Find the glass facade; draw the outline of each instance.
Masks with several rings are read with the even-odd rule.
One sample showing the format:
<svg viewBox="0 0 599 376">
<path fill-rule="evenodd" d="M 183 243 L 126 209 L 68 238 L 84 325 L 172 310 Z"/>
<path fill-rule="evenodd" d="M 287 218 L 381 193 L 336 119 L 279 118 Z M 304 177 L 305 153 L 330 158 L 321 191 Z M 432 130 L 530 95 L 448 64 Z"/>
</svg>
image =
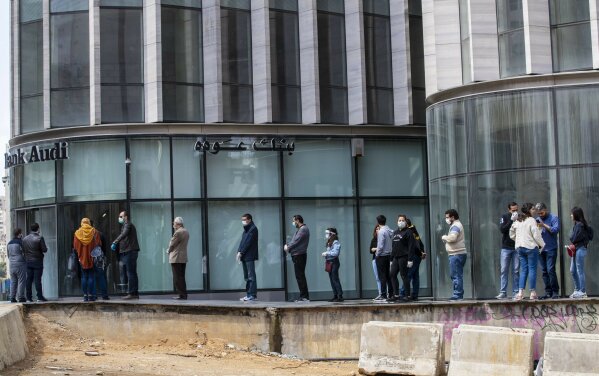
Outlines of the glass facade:
<svg viewBox="0 0 599 376">
<path fill-rule="evenodd" d="M 462 82 L 465 84 L 472 82 L 471 61 L 471 54 L 470 33 L 471 35 L 470 25 L 469 8 L 470 0 L 459 0 L 460 37 L 461 45 L 462 73 Z"/>
<path fill-rule="evenodd" d="M 413 116 L 412 123 L 418 125 L 426 125 L 426 100 L 425 85 L 424 52 L 423 25 L 421 3 L 420 1 L 409 1 L 409 25 L 410 47 L 410 63 L 411 77 L 412 100 Z"/>
<path fill-rule="evenodd" d="M 20 96 L 20 133 L 24 134 L 44 129 L 43 120 L 43 39 L 42 16 L 42 0 L 21 0 L 19 12 L 20 16 L 19 50 L 20 54 L 19 58 Z"/>
<path fill-rule="evenodd" d="M 524 28 L 522 0 L 497 0 L 496 6 L 497 8 L 497 18 L 499 53 L 500 76 L 503 78 L 525 74 L 526 70 L 525 47 L 524 42 Z"/>
<path fill-rule="evenodd" d="M 559 72 L 584 69 L 591 69 L 593 65 L 592 60 L 592 50 L 589 1 L 583 0 L 573 0 L 569 1 L 557 0 L 550 0 L 549 3 L 552 49 L 553 67 L 554 72 Z"/>
</svg>

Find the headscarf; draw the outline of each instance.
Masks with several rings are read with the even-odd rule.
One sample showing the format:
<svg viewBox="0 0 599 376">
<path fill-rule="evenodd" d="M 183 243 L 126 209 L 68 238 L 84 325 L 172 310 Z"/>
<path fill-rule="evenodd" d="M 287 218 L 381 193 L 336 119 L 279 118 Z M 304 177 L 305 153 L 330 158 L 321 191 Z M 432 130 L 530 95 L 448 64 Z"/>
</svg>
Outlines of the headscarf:
<svg viewBox="0 0 599 376">
<path fill-rule="evenodd" d="M 81 221 L 81 225 L 79 229 L 75 231 L 75 235 L 78 240 L 84 245 L 90 244 L 94 237 L 96 232 L 95 228 L 91 226 L 91 221 L 87 218 L 83 218 Z"/>
</svg>

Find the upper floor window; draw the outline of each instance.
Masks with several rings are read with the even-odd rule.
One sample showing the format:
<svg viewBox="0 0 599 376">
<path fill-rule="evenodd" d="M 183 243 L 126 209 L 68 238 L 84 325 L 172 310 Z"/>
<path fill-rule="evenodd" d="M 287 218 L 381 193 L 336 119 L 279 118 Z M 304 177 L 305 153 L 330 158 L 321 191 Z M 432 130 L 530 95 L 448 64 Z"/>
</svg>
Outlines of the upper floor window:
<svg viewBox="0 0 599 376">
<path fill-rule="evenodd" d="M 524 28 L 522 0 L 497 0 L 497 19 L 498 35 L 499 55 L 500 77 L 507 77 L 521 75 L 526 73 L 526 66 L 524 36 Z"/>
<path fill-rule="evenodd" d="M 20 133 L 27 133 L 44 129 L 43 118 L 43 39 L 42 16 L 42 0 L 21 0 L 19 3 L 19 31 L 19 76 L 20 80 L 19 89 L 20 93 L 19 97 L 20 103 Z"/>
<path fill-rule="evenodd" d="M 592 68 L 592 48 L 590 22 L 589 0 L 550 0 L 549 3 L 552 47 L 553 69 L 554 72 L 559 72 Z"/>
</svg>

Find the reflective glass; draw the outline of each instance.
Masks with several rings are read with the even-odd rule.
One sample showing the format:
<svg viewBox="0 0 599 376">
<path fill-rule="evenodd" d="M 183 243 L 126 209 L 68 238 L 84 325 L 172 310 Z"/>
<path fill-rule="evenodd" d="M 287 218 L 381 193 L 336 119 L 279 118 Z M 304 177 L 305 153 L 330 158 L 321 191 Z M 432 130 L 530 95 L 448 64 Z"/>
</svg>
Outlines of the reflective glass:
<svg viewBox="0 0 599 376">
<path fill-rule="evenodd" d="M 143 104 L 143 86 L 139 85 L 133 86 L 109 86 L 103 85 L 101 89 L 102 95 L 102 123 L 118 123 L 135 122 L 140 123 L 144 121 Z"/>
<path fill-rule="evenodd" d="M 339 13 L 343 14 L 344 12 L 344 1 L 342 0 L 317 0 L 317 10 L 320 11 Z"/>
<path fill-rule="evenodd" d="M 201 6 L 202 0 L 161 0 L 161 4 L 166 5 L 171 5 L 185 7 L 201 8 Z"/>
<path fill-rule="evenodd" d="M 120 84 L 143 83 L 143 49 L 142 26 L 142 9 L 110 9 L 102 8 L 100 12 L 101 70 L 101 80 L 102 84 Z"/>
<path fill-rule="evenodd" d="M 243 230 L 241 222 L 241 215 L 247 213 L 251 214 L 259 232 L 258 252 L 259 256 L 258 261 L 255 263 L 258 289 L 277 288 L 283 288 L 282 246 L 283 242 L 281 238 L 280 207 L 278 201 L 259 201 L 237 202 L 220 201 L 208 203 L 208 225 L 210 284 L 211 290 L 245 290 L 245 285 L 242 266 L 236 262 L 236 254 L 238 250 Z M 257 296 L 260 300 L 260 291 Z"/>
<path fill-rule="evenodd" d="M 114 7 L 142 7 L 143 5 L 143 0 L 100 0 L 100 6 L 109 7 L 107 6 Z"/>
<path fill-rule="evenodd" d="M 591 30 L 590 23 L 586 23 L 563 26 L 551 29 L 552 45 L 553 67 L 554 71 L 557 72 L 581 69 L 588 69 L 592 68 L 592 49 Z"/>
<path fill-rule="evenodd" d="M 19 51 L 20 59 L 20 95 L 24 96 L 37 94 L 41 94 L 43 89 L 43 54 L 42 21 L 23 24 L 20 27 L 20 47 Z"/>
<path fill-rule="evenodd" d="M 468 83 L 472 81 L 471 66 L 470 28 L 470 22 L 468 8 L 469 4 L 469 0 L 459 0 L 460 31 L 461 45 L 462 69 L 462 79 L 463 83 Z"/>
<path fill-rule="evenodd" d="M 223 107 L 224 111 L 223 120 L 227 122 L 252 123 L 253 119 L 253 102 L 252 87 L 248 85 L 240 86 L 223 84 L 222 88 L 223 96 Z"/>
<path fill-rule="evenodd" d="M 291 11 L 298 11 L 298 7 L 297 2 L 299 0 L 269 0 L 269 6 L 271 9 L 275 9 Z"/>
<path fill-rule="evenodd" d="M 422 17 L 416 16 L 411 16 L 409 20 L 410 47 L 411 73 L 411 82 L 413 87 L 425 88 L 424 51 L 423 32 Z"/>
<path fill-rule="evenodd" d="M 348 109 L 347 88 L 327 87 L 321 84 L 320 87 L 320 99 L 321 119 L 321 123 L 342 124 L 348 124 Z"/>
<path fill-rule="evenodd" d="M 235 8 L 239 9 L 250 10 L 250 5 L 251 7 L 250 1 L 252 0 L 221 0 L 220 3 L 222 7 Z"/>
<path fill-rule="evenodd" d="M 443 103 L 429 108 L 427 118 L 427 136 L 429 155 L 428 154 L 430 180 L 443 176 L 453 175 L 467 171 L 467 144 L 464 108 L 464 101 L 460 100 Z"/>
<path fill-rule="evenodd" d="M 200 290 L 204 288 L 203 282 L 204 276 L 207 271 L 203 269 L 204 259 L 202 251 L 202 230 L 201 211 L 202 205 L 198 202 L 180 202 L 178 201 L 174 203 L 174 217 L 183 217 L 184 225 L 189 233 L 189 239 L 187 251 L 188 253 L 188 261 L 186 267 L 186 285 L 188 290 Z"/>
<path fill-rule="evenodd" d="M 497 0 L 497 14 L 498 32 L 501 33 L 510 30 L 521 28 L 524 26 L 523 17 L 523 9 L 522 0 Z"/>
<path fill-rule="evenodd" d="M 369 88 L 367 91 L 367 102 L 368 124 L 393 124 L 394 103 L 393 102 L 393 89 L 381 89 Z"/>
<path fill-rule="evenodd" d="M 23 199 L 25 202 L 43 199 L 50 199 L 54 202 L 55 194 L 55 162 L 38 162 L 23 165 L 24 172 L 23 185 Z"/>
<path fill-rule="evenodd" d="M 40 95 L 28 97 L 22 97 L 20 100 L 20 107 L 21 115 L 20 119 L 21 125 L 21 133 L 23 134 L 35 131 L 40 131 L 44 129 L 43 120 L 43 97 L 40 93 Z"/>
<path fill-rule="evenodd" d="M 386 17 L 379 17 L 364 15 L 365 41 L 366 71 L 366 82 L 369 87 L 373 86 L 391 88 L 393 87 L 391 59 L 390 19 Z"/>
<path fill-rule="evenodd" d="M 20 22 L 27 22 L 35 20 L 42 20 L 42 6 L 43 0 L 20 0 L 19 3 L 20 7 L 19 11 L 20 17 Z"/>
<path fill-rule="evenodd" d="M 363 7 L 364 13 L 368 13 L 386 16 L 390 16 L 389 0 L 364 0 Z"/>
<path fill-rule="evenodd" d="M 203 122 L 204 118 L 203 113 L 203 87 L 194 85 L 174 84 L 163 82 L 162 86 L 163 98 L 163 117 L 164 121 L 188 122 Z"/>
<path fill-rule="evenodd" d="M 318 13 L 318 44 L 320 85 L 331 86 L 347 86 L 345 43 L 345 20 L 344 16 L 324 13 Z"/>
<path fill-rule="evenodd" d="M 163 81 L 167 81 L 181 83 L 187 83 L 202 84 L 202 79 L 203 66 L 202 57 L 202 30 L 201 11 L 192 9 L 186 9 L 167 7 L 162 7 L 161 11 L 162 29 L 161 27 L 162 45 L 162 77 Z"/>
<path fill-rule="evenodd" d="M 498 36 L 500 64 L 500 73 L 501 77 L 507 77 L 521 75 L 526 73 L 525 47 L 524 36 L 524 29 L 520 29 L 515 31 L 503 34 Z"/>
<path fill-rule="evenodd" d="M 201 175 L 202 153 L 193 151 L 193 147 L 195 143 L 196 139 L 175 139 L 172 140 L 173 150 L 173 186 L 175 198 L 197 198 L 201 197 Z"/>
<path fill-rule="evenodd" d="M 170 198 L 171 194 L 170 171 L 170 148 L 168 139 L 135 139 L 130 141 L 130 148 L 131 162 L 130 166 L 131 182 L 131 194 L 132 198 Z"/>
<path fill-rule="evenodd" d="M 58 298 L 59 293 L 58 284 L 58 260 L 57 235 L 57 230 L 56 225 L 57 221 L 56 212 L 56 207 L 52 206 L 38 209 L 33 211 L 34 216 L 32 220 L 40 225 L 40 232 L 44 238 L 48 251 L 44 257 L 44 270 L 42 276 L 43 296 L 52 300 Z"/>
<path fill-rule="evenodd" d="M 555 25 L 580 21 L 587 21 L 590 19 L 589 8 L 589 0 L 549 0 L 550 22 L 552 26 Z"/>
<path fill-rule="evenodd" d="M 81 11 L 88 10 L 89 6 L 89 0 L 50 0 L 50 12 L 53 13 L 58 12 Z"/>
<path fill-rule="evenodd" d="M 412 102 L 414 110 L 413 115 L 413 124 L 420 125 L 426 125 L 426 109 L 427 105 L 426 100 L 426 93 L 424 88 L 420 88 L 412 87 Z"/>
<path fill-rule="evenodd" d="M 273 123 L 301 123 L 301 95 L 299 87 L 276 86 L 272 85 L 272 117 Z"/>
<path fill-rule="evenodd" d="M 50 97 L 51 101 L 51 126 L 56 127 L 77 126 L 90 124 L 90 117 L 89 113 L 90 107 L 90 102 L 89 88 L 78 89 L 51 91 Z"/>
</svg>

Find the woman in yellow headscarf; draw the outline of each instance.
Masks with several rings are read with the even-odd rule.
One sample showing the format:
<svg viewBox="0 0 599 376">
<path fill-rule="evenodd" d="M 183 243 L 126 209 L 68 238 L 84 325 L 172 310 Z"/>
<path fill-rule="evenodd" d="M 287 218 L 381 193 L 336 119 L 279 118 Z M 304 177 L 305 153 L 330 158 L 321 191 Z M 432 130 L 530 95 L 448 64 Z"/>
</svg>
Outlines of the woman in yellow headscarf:
<svg viewBox="0 0 599 376">
<path fill-rule="evenodd" d="M 89 218 L 83 218 L 79 229 L 75 231 L 73 242 L 73 247 L 77 254 L 82 270 L 81 284 L 84 296 L 84 301 L 96 301 L 96 296 L 94 268 L 92 254 L 92 250 L 96 247 L 102 246 L 99 234 L 94 227 L 92 227 Z"/>
</svg>

